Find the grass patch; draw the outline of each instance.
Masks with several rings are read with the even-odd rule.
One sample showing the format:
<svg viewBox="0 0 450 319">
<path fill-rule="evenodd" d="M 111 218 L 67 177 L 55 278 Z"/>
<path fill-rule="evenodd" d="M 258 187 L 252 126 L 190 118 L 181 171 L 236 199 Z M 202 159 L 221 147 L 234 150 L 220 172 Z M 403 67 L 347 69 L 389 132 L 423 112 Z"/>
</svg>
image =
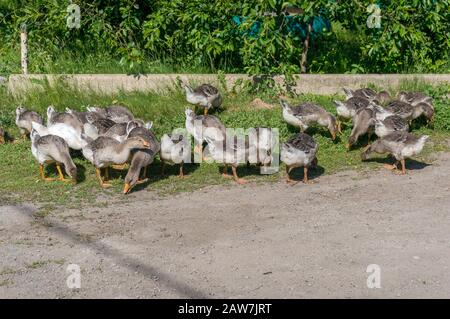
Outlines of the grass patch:
<svg viewBox="0 0 450 319">
<path fill-rule="evenodd" d="M 73 153 L 75 163 L 79 169 L 79 183 L 75 186 L 60 182 L 43 182 L 39 180 L 38 165 L 31 153 L 29 140 L 13 144 L 9 143 L 0 146 L 1 167 L 0 172 L 0 203 L 12 202 L 41 202 L 41 208 L 36 214 L 36 218 L 44 217 L 56 209 L 80 207 L 84 204 L 103 206 L 116 201 L 128 201 L 130 197 L 120 195 L 126 172 L 114 171 L 113 187 L 105 190 L 100 188 L 95 177 L 94 167 L 77 152 Z M 32 91 L 20 96 L 13 96 L 0 88 L 0 125 L 4 127 L 11 136 L 18 138 L 19 134 L 14 125 L 14 112 L 17 105 L 21 104 L 44 115 L 48 105 L 53 104 L 57 110 L 63 110 L 67 107 L 83 111 L 89 105 L 107 106 L 116 103 L 125 104 L 139 118 L 153 121 L 154 132 L 159 137 L 179 127 L 184 127 L 184 110 L 188 105 L 181 89 L 175 88 L 162 92 L 120 92 L 108 95 L 74 89 L 61 84 L 55 87 L 44 87 L 44 91 Z M 248 128 L 258 126 L 275 127 L 279 129 L 281 143 L 299 131 L 283 121 L 276 96 L 259 96 L 265 101 L 274 105 L 274 109 L 256 109 L 250 105 L 255 96 L 243 93 L 225 93 L 223 108 L 216 114 L 227 127 L 240 128 Z M 181 180 L 176 177 L 178 170 L 178 166 L 166 167 L 166 176 L 160 176 L 160 163 L 157 157 L 150 169 L 151 178 L 146 184 L 137 186 L 134 191 L 156 191 L 162 195 L 196 190 L 211 185 L 232 184 L 220 176 L 221 165 L 207 163 L 186 165 L 186 171 L 189 177 Z M 366 145 L 367 137 L 363 136 L 350 152 L 344 148 L 352 127 L 348 126 L 336 141 L 332 141 L 326 128 L 313 127 L 308 131 L 320 145 L 318 157 L 319 161 L 319 169 L 313 173 L 317 175 L 330 174 L 347 169 L 362 169 L 378 167 L 377 161 L 362 162 L 360 158 L 361 147 Z M 413 133 L 430 135 L 432 143 L 428 143 L 424 151 L 416 160 L 425 160 L 430 153 L 449 150 L 445 140 L 450 137 L 450 103 L 447 96 L 450 92 L 449 86 L 435 87 L 418 83 L 405 83 L 403 88 L 411 88 L 424 91 L 433 96 L 436 113 L 434 129 L 427 126 L 424 121 L 418 120 L 413 125 Z M 246 168 L 244 164 L 238 171 L 239 175 L 257 183 L 279 181 L 284 175 L 284 167 L 280 167 L 280 173 L 272 175 L 260 175 L 257 167 Z M 292 98 L 291 102 L 313 101 L 335 114 L 334 99 L 342 99 L 343 96 L 302 95 Z M 54 167 L 47 167 L 47 175 L 56 177 Z"/>
</svg>

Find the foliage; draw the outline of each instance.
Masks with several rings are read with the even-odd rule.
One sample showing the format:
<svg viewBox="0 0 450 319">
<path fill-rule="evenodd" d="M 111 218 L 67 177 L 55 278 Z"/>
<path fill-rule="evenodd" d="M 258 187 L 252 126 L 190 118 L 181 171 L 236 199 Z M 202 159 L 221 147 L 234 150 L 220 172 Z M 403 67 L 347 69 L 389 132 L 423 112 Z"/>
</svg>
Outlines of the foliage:
<svg viewBox="0 0 450 319">
<path fill-rule="evenodd" d="M 291 75 L 299 72 L 307 25 L 319 18 L 332 21 L 332 30 L 314 30 L 312 34 L 307 66 L 308 72 L 332 73 L 409 72 L 450 72 L 450 0 L 406 0 L 396 1 L 322 0 L 318 1 L 248 0 L 238 2 L 230 0 L 176 0 L 172 1 L 154 0 L 122 0 L 114 1 L 92 0 L 73 0 L 81 9 L 81 28 L 69 29 L 66 24 L 68 0 L 0 0 L 0 73 L 19 72 L 19 26 L 26 22 L 29 31 L 30 59 L 30 72 L 57 72 L 61 73 L 82 72 L 161 72 L 170 71 L 215 72 L 219 70 L 267 77 L 266 87 L 273 88 L 275 84 L 269 80 L 273 74 L 284 74 L 289 83 Z M 367 9 L 370 4 L 378 4 L 381 10 L 381 28 L 370 28 L 365 24 L 370 14 Z M 289 8 L 296 8 L 300 11 L 293 15 L 286 13 Z"/>
</svg>

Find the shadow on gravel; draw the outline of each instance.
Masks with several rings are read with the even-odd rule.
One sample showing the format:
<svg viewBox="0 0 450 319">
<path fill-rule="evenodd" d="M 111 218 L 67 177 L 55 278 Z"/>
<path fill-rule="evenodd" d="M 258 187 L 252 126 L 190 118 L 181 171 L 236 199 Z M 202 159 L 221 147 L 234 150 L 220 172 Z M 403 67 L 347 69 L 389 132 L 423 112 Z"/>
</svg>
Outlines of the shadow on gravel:
<svg viewBox="0 0 450 319">
<path fill-rule="evenodd" d="M 417 161 L 413 159 L 406 159 L 405 163 L 406 165 L 406 169 L 413 170 L 420 170 L 431 165 L 426 163 Z M 388 164 L 390 165 L 396 162 L 394 158 L 389 156 L 390 157 L 378 158 L 374 158 L 362 161 L 365 162 L 374 162 L 382 164 Z M 399 164 L 399 168 L 401 167 Z"/>
<path fill-rule="evenodd" d="M 208 295 L 185 283 L 175 279 L 166 273 L 150 265 L 144 264 L 133 258 L 125 255 L 120 251 L 103 243 L 97 242 L 87 242 L 79 239 L 81 238 L 85 238 L 85 234 L 72 230 L 64 224 L 54 220 L 45 217 L 39 219 L 49 230 L 73 243 L 92 249 L 114 260 L 117 264 L 134 272 L 138 272 L 146 276 L 148 280 L 158 281 L 157 283 L 165 286 L 171 290 L 175 290 L 180 296 L 190 298 L 208 298 Z M 19 213 L 23 214 L 32 219 L 36 219 L 33 209 L 29 207 L 18 206 L 16 208 Z"/>
</svg>

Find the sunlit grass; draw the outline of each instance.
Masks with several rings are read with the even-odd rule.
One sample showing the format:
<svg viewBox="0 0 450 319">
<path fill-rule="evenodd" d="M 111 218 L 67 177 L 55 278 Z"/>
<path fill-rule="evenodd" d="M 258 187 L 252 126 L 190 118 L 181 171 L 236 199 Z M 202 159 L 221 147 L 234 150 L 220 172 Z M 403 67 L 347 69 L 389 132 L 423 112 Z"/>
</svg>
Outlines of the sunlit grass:
<svg viewBox="0 0 450 319">
<path fill-rule="evenodd" d="M 96 179 L 93 166 L 82 157 L 79 152 L 74 153 L 74 160 L 79 170 L 79 183 L 75 186 L 61 182 L 44 182 L 39 179 L 38 164 L 31 154 L 29 141 L 20 141 L 14 144 L 10 143 L 0 146 L 0 202 L 11 201 L 46 203 L 47 210 L 63 205 L 75 208 L 82 204 L 103 205 L 118 200 L 122 201 L 130 198 L 121 194 L 125 172 L 114 172 L 113 186 L 108 189 L 101 189 Z M 24 95 L 14 97 L 0 89 L 0 125 L 4 127 L 12 137 L 19 139 L 19 134 L 14 125 L 14 110 L 17 105 L 21 104 L 44 115 L 48 105 L 53 104 L 59 111 L 68 107 L 81 110 L 90 105 L 106 106 L 115 103 L 125 104 L 138 117 L 148 121 L 152 120 L 155 134 L 160 137 L 176 128 L 183 127 L 185 118 L 184 111 L 187 106 L 182 90 L 174 88 L 164 93 L 146 92 L 120 93 L 108 95 L 71 89 L 62 84 L 54 88 L 46 87 L 44 92 L 32 91 Z M 251 101 L 257 97 L 243 93 L 225 93 L 223 109 L 216 114 L 228 128 L 247 128 L 261 126 L 279 128 L 281 143 L 299 130 L 287 125 L 282 118 L 277 98 L 273 96 L 260 96 L 267 103 L 272 104 L 272 109 L 257 109 L 251 106 Z M 134 192 L 153 191 L 161 195 L 168 195 L 180 192 L 192 191 L 213 185 L 233 185 L 232 181 L 225 179 L 221 176 L 221 166 L 217 164 L 186 164 L 185 168 L 188 178 L 178 179 L 178 166 L 167 167 L 165 176 L 160 176 L 160 163 L 157 157 L 150 169 L 150 179 L 148 183 L 135 187 Z M 328 130 L 318 127 L 313 127 L 308 131 L 319 144 L 319 167 L 312 175 L 325 175 L 348 169 L 364 170 L 379 167 L 380 163 L 376 161 L 362 162 L 360 156 L 361 150 L 367 143 L 367 136 L 362 136 L 356 145 L 348 152 L 344 146 L 352 129 L 348 125 L 336 141 L 332 141 Z M 450 136 L 448 119 L 450 102 L 443 97 L 450 91 L 440 88 L 427 87 L 420 87 L 435 97 L 437 111 L 434 130 L 427 126 L 425 122 L 419 120 L 413 126 L 414 133 L 431 135 L 431 141 L 417 160 L 427 161 L 432 152 L 449 150 L 446 141 Z M 284 166 L 280 167 L 280 172 L 272 175 L 260 175 L 258 167 L 253 166 L 248 169 L 243 164 L 238 171 L 239 175 L 255 183 L 278 182 L 284 177 Z M 291 102 L 312 101 L 335 113 L 334 99 L 344 98 L 340 96 L 300 95 L 291 99 Z M 51 176 L 55 175 L 54 167 L 50 166 L 46 171 Z M 300 171 L 296 173 L 298 179 L 302 175 Z"/>
</svg>

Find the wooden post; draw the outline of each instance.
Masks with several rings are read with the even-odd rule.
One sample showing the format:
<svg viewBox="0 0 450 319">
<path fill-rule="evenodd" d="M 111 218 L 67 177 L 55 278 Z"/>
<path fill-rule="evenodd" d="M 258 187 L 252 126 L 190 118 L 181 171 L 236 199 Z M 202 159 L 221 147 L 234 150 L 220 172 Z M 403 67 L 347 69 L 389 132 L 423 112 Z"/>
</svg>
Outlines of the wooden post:
<svg viewBox="0 0 450 319">
<path fill-rule="evenodd" d="M 22 73 L 24 74 L 28 74 L 28 45 L 27 28 L 25 23 L 24 22 L 21 26 L 21 61 Z"/>
<path fill-rule="evenodd" d="M 301 73 L 306 73 L 306 68 L 308 49 L 309 49 L 310 37 L 311 31 L 312 33 L 313 18 L 311 18 L 308 24 L 308 26 L 306 38 L 304 42 L 304 44 L 301 61 Z"/>
</svg>

